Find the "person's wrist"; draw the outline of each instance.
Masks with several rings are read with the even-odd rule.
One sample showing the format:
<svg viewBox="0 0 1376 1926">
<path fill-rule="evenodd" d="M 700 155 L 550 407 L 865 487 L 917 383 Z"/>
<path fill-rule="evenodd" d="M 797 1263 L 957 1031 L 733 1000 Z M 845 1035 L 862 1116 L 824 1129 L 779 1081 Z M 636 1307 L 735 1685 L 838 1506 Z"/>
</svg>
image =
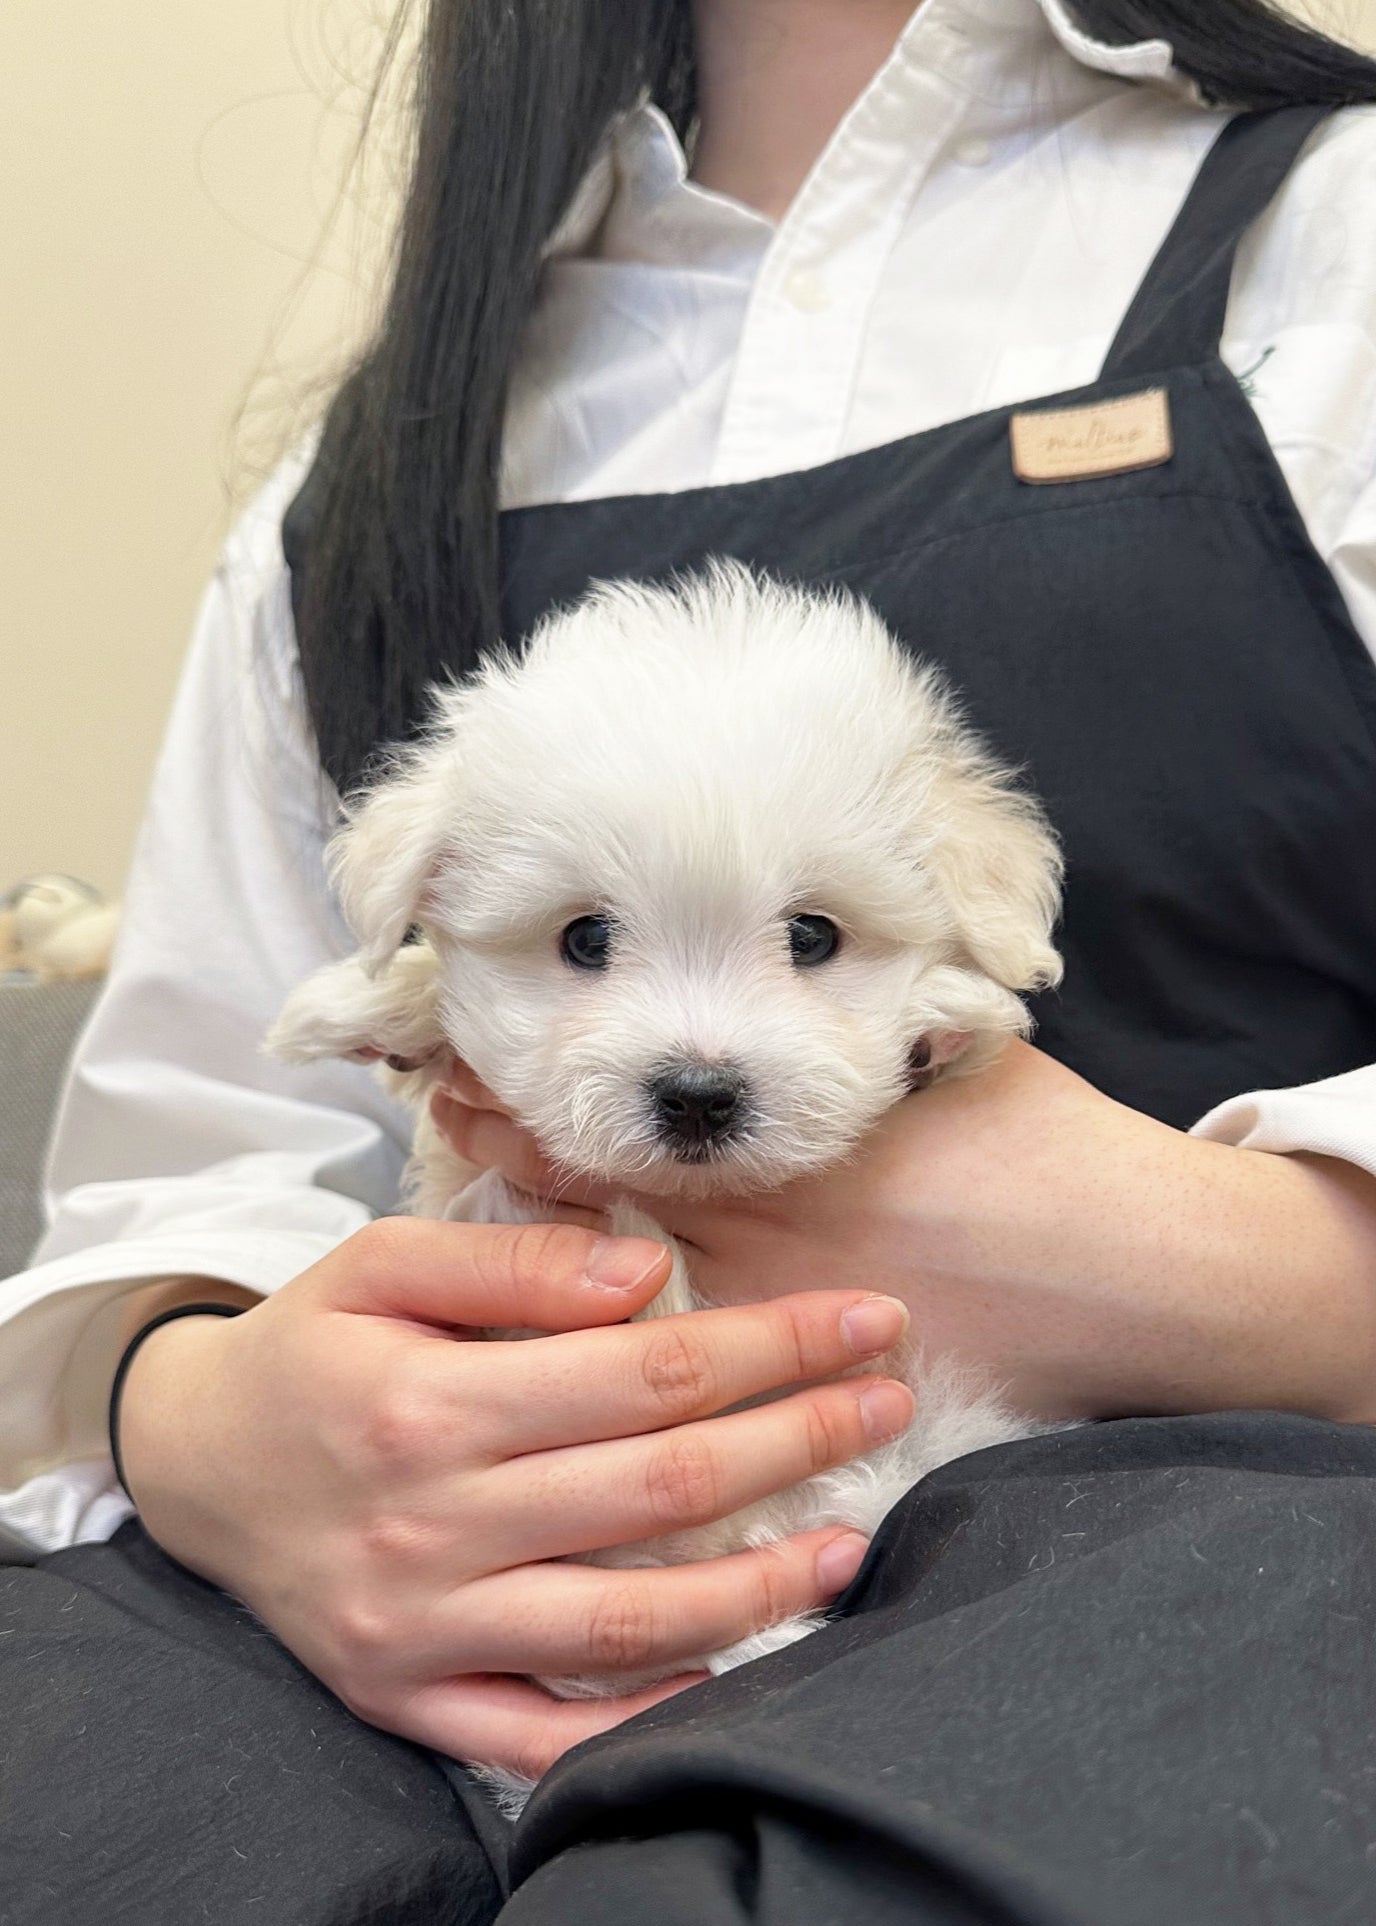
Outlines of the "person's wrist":
<svg viewBox="0 0 1376 1926">
<path fill-rule="evenodd" d="M 212 1502 L 220 1455 L 213 1435 L 222 1413 L 217 1387 L 237 1319 L 206 1313 L 163 1323 L 143 1337 L 126 1371 L 119 1406 L 119 1439 L 125 1486 L 149 1534 L 167 1551 L 204 1576 L 219 1579 L 214 1553 L 221 1522 Z M 216 1473 L 209 1481 L 203 1474 L 208 1467 Z"/>
<path fill-rule="evenodd" d="M 225 1318 L 239 1315 L 243 1307 L 216 1300 L 198 1301 L 192 1298 L 163 1309 L 134 1329 L 128 1337 L 116 1367 L 108 1404 L 107 1425 L 108 1438 L 116 1476 L 121 1485 L 128 1491 L 121 1449 L 120 1424 L 124 1387 L 140 1350 L 160 1328 L 170 1323 L 191 1318 Z"/>
</svg>

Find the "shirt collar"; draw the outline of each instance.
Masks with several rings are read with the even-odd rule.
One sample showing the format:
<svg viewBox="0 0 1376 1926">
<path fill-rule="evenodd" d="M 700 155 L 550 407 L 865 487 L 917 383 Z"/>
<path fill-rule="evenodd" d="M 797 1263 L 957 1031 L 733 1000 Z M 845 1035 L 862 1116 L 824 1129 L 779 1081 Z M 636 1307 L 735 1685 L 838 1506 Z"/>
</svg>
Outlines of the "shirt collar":
<svg viewBox="0 0 1376 1926">
<path fill-rule="evenodd" d="M 1036 0 L 1054 37 L 1072 57 L 1091 69 L 1134 81 L 1160 84 L 1179 91 L 1193 92 L 1192 88 L 1175 66 L 1173 46 L 1167 39 L 1157 38 L 1126 44 L 1111 44 L 1096 40 L 1075 23 L 1064 0 Z"/>
<path fill-rule="evenodd" d="M 1019 34 L 1052 41 L 1082 67 L 1132 82 L 1152 84 L 1197 100 L 1196 90 L 1175 65 L 1173 47 L 1165 37 L 1124 44 L 1112 44 L 1095 39 L 1076 23 L 1066 0 L 922 0 L 898 41 L 894 58 L 919 57 L 920 41 L 939 10 L 972 39 Z M 644 102 L 625 117 L 597 155 L 545 248 L 546 258 L 585 254 L 612 207 L 633 198 L 642 213 L 687 182 L 688 167 L 680 143 L 662 112 Z M 717 221 L 727 209 L 744 222 L 759 224 L 764 218 L 719 197 L 698 192 L 705 203 L 715 204 Z"/>
</svg>

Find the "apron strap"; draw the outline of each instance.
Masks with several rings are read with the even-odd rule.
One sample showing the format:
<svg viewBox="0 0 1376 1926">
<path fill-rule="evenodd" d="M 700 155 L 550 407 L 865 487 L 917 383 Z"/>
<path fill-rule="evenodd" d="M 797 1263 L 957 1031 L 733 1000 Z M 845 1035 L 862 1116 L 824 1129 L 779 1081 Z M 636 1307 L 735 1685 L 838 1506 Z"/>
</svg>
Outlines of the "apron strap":
<svg viewBox="0 0 1376 1926">
<path fill-rule="evenodd" d="M 1235 256 L 1244 234 L 1270 205 L 1315 129 L 1335 111 L 1331 106 L 1303 105 L 1240 115 L 1229 122 L 1211 147 L 1180 212 L 1131 305 L 1109 353 L 1101 379 L 1153 374 L 1174 366 L 1197 365 L 1216 356 L 1223 332 Z"/>
</svg>

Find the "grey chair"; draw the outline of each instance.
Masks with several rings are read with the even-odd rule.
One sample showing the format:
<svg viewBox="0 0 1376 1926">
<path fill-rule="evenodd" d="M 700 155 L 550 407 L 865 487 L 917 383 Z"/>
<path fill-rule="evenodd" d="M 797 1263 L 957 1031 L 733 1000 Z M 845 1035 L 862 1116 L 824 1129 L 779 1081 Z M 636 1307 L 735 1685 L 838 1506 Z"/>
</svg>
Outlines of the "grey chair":
<svg viewBox="0 0 1376 1926">
<path fill-rule="evenodd" d="M 42 1228 L 41 1197 L 42 1166 L 66 1067 L 74 1045 L 101 985 L 95 979 L 41 984 L 21 973 L 0 975 L 0 1280 L 26 1267 Z"/>
</svg>

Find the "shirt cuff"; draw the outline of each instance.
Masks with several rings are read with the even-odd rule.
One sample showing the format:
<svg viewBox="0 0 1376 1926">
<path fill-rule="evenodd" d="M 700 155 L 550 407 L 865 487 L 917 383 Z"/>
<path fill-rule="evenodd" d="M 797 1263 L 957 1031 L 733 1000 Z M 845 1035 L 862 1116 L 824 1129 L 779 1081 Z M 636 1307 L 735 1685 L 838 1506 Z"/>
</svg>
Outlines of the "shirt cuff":
<svg viewBox="0 0 1376 1926">
<path fill-rule="evenodd" d="M 347 1235 L 290 1231 L 227 1233 L 221 1229 L 210 1235 L 170 1235 L 97 1246 L 39 1266 L 8 1281 L 0 1302 L 0 1562 L 41 1555 L 82 1541 L 107 1539 L 132 1510 L 115 1480 L 106 1431 L 108 1400 L 121 1345 L 121 1299 L 158 1278 L 186 1275 L 210 1276 L 267 1295 L 325 1256 Z"/>
<path fill-rule="evenodd" d="M 1275 1153 L 1305 1152 L 1338 1158 L 1376 1174 L 1376 1066 L 1369 1066 L 1318 1082 L 1294 1088 L 1256 1092 L 1229 1099 L 1214 1108 L 1194 1126 L 1190 1134 L 1242 1148 Z"/>
</svg>

